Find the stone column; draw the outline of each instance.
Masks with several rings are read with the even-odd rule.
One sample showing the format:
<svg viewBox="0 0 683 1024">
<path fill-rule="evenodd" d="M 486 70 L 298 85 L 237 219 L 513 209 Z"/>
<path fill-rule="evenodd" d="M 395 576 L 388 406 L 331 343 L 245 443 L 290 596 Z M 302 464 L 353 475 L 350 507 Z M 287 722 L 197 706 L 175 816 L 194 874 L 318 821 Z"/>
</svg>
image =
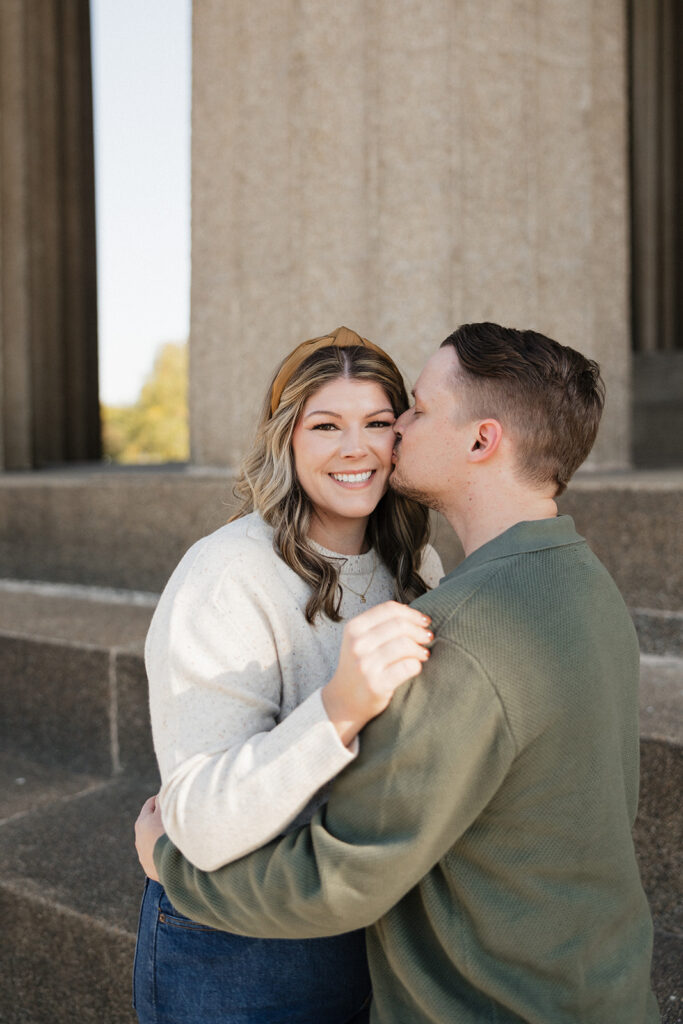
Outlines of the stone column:
<svg viewBox="0 0 683 1024">
<path fill-rule="evenodd" d="M 266 6 L 243 1 L 194 0 L 192 320 L 191 325 L 191 417 L 193 460 L 200 464 L 235 465 L 251 431 L 272 367 L 293 344 L 343 323 L 388 347 L 411 380 L 442 339 L 462 322 L 487 319 L 518 327 L 534 327 L 600 360 L 608 381 L 609 402 L 592 465 L 617 468 L 628 463 L 630 411 L 625 19 L 622 0 L 577 0 L 573 4 L 510 0 L 488 5 L 469 0 L 353 0 L 339 5 L 310 0 L 273 0 Z"/>
<path fill-rule="evenodd" d="M 4 0 L 0 7 L 0 468 L 19 469 L 67 461 L 100 457 L 97 367 L 97 329 L 92 102 L 88 0 Z"/>
</svg>

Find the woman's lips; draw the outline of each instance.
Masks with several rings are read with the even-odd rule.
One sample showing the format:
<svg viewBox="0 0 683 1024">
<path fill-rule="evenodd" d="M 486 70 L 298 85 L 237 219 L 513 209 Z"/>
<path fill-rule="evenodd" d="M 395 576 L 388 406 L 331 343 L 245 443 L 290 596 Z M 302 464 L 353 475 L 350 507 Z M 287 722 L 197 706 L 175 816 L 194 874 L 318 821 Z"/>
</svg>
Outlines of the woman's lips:
<svg viewBox="0 0 683 1024">
<path fill-rule="evenodd" d="M 366 470 L 352 473 L 347 472 L 341 473 L 330 473 L 329 475 L 334 481 L 342 486 L 357 489 L 368 485 L 372 482 L 377 470 Z"/>
</svg>

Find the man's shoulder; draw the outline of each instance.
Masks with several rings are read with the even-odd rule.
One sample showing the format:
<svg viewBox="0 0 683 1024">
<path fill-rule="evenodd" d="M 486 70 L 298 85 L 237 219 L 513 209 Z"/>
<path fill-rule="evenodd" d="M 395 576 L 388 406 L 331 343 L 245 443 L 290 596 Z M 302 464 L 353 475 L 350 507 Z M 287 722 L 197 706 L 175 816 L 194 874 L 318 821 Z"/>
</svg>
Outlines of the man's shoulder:
<svg viewBox="0 0 683 1024">
<path fill-rule="evenodd" d="M 558 615 L 566 619 L 576 615 L 583 618 L 588 609 L 607 608 L 623 619 L 623 601 L 610 575 L 582 538 L 578 543 L 506 553 L 470 564 L 467 559 L 441 580 L 440 585 L 419 598 L 412 604 L 431 617 L 436 631 L 445 638 L 460 636 L 464 622 L 473 621 L 488 624 L 492 627 L 517 622 L 546 620 Z"/>
<path fill-rule="evenodd" d="M 446 636 L 449 628 L 461 615 L 466 614 L 483 590 L 487 590 L 492 580 L 502 571 L 500 563 L 490 562 L 471 570 L 462 572 L 454 571 L 443 578 L 438 586 L 422 595 L 411 604 L 431 617 L 435 632 Z"/>
</svg>

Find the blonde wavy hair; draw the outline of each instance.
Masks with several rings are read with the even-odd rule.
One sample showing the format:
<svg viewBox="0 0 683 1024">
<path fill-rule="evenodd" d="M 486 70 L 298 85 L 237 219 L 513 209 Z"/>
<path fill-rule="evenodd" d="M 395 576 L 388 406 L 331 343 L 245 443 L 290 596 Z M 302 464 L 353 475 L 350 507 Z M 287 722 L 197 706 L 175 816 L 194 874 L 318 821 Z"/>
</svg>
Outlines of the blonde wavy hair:
<svg viewBox="0 0 683 1024">
<path fill-rule="evenodd" d="M 253 445 L 242 462 L 234 490 L 239 505 L 230 522 L 256 510 L 273 529 L 275 547 L 286 564 L 310 585 L 312 592 L 306 607 L 306 620 L 312 624 L 318 614 L 323 613 L 333 621 L 340 621 L 341 592 L 338 566 L 314 549 L 307 540 L 313 507 L 297 478 L 292 447 L 292 436 L 307 399 L 326 384 L 339 378 L 374 382 L 384 390 L 397 417 L 409 406 L 408 397 L 401 375 L 389 357 L 373 349 L 352 345 L 318 349 L 301 363 L 286 384 L 275 412 L 271 414 L 271 397 L 273 386 L 283 362 L 274 376 L 265 399 Z M 395 493 L 389 489 L 369 517 L 366 538 L 389 569 L 395 581 L 395 598 L 408 603 L 427 590 L 419 570 L 429 531 L 428 509 L 419 502 Z"/>
</svg>

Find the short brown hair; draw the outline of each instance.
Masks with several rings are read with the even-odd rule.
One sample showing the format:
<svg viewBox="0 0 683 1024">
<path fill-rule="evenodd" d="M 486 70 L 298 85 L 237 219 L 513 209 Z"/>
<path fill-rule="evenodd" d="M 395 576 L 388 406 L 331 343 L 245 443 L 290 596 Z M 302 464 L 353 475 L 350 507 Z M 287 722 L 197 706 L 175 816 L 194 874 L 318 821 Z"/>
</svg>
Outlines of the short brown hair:
<svg viewBox="0 0 683 1024">
<path fill-rule="evenodd" d="M 539 485 L 554 482 L 557 496 L 563 492 L 576 469 L 583 463 L 593 446 L 604 406 L 605 389 L 598 364 L 580 353 L 532 330 L 517 330 L 486 322 L 462 325 L 442 343 L 442 347 L 452 345 L 461 363 L 460 377 L 468 380 L 468 413 L 473 418 L 495 417 L 516 439 L 519 470 L 526 480 Z"/>
</svg>

